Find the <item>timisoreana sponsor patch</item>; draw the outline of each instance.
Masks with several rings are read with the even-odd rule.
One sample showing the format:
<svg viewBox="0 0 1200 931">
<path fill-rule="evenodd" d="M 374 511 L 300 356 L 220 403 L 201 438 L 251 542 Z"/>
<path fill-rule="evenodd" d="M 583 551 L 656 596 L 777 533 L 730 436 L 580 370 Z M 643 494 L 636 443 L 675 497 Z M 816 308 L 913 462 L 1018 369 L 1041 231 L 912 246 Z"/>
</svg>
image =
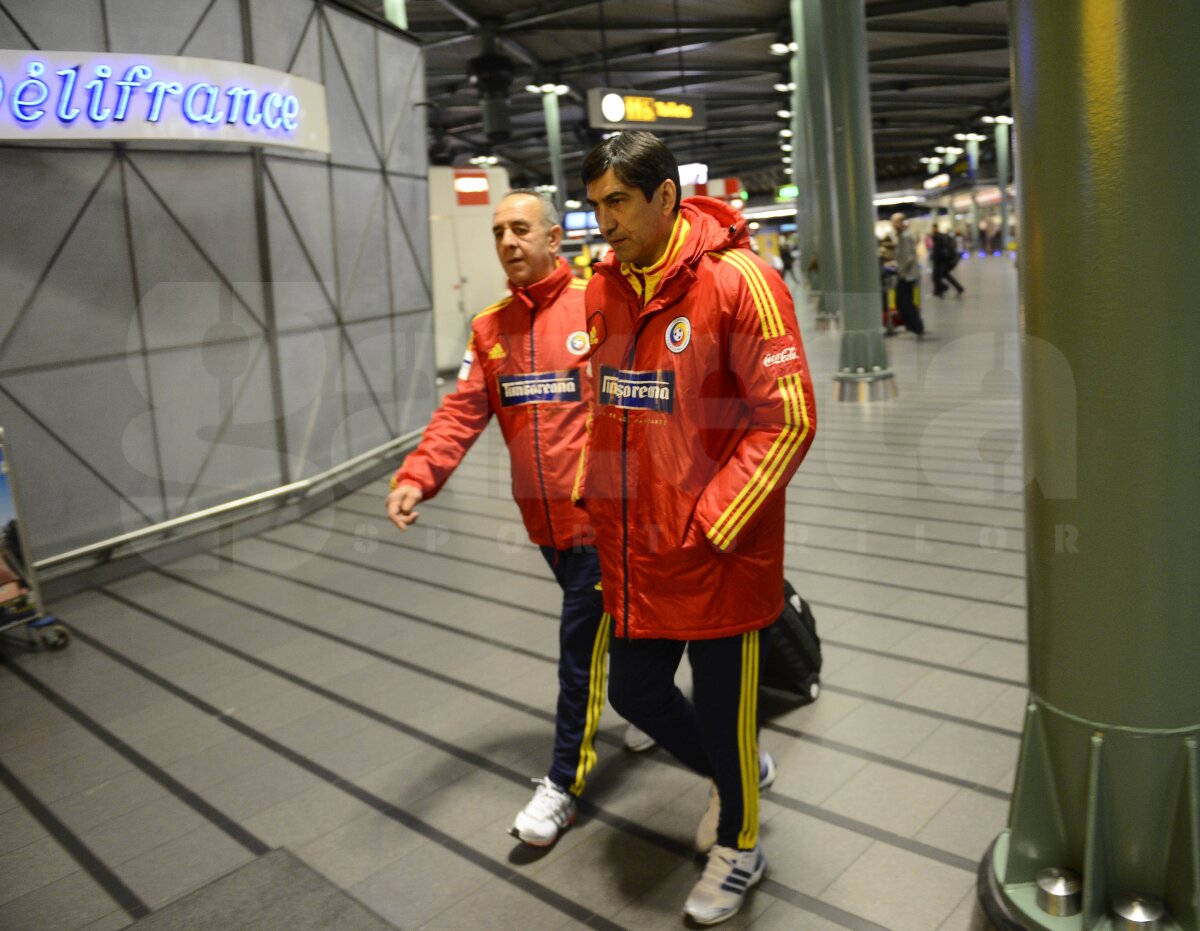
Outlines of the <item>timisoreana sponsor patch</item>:
<svg viewBox="0 0 1200 931">
<path fill-rule="evenodd" d="M 507 407 L 533 403 L 577 402 L 581 399 L 579 375 L 578 370 L 499 376 L 498 383 L 501 406 Z"/>
<path fill-rule="evenodd" d="M 626 409 L 649 410 L 672 414 L 675 391 L 675 372 L 671 370 L 639 371 L 621 370 L 602 365 L 600 377 L 599 403 Z"/>
</svg>

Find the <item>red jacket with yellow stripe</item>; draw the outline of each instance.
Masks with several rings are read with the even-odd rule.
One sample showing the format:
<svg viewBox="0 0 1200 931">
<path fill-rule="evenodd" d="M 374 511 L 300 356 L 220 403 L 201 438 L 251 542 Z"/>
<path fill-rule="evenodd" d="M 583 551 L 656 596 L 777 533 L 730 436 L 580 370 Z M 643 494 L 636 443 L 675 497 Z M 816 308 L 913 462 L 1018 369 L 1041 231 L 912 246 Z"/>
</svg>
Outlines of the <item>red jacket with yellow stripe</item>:
<svg viewBox="0 0 1200 931">
<path fill-rule="evenodd" d="M 730 636 L 770 625 L 782 611 L 785 487 L 813 441 L 816 416 L 811 380 L 791 298 L 779 275 L 750 252 L 744 218 L 719 200 L 698 197 L 684 200 L 665 254 L 652 268 L 636 271 L 610 258 L 599 266 L 586 291 L 595 408 L 579 493 L 597 532 L 606 610 L 614 617 L 616 635 L 638 638 L 702 639 Z"/>
<path fill-rule="evenodd" d="M 590 389 L 580 370 L 589 348 L 584 323 L 584 282 L 572 276 L 568 265 L 561 259 L 551 275 L 525 288 L 509 284 L 511 295 L 481 312 L 472 320 L 472 332 L 455 392 L 447 396 L 428 424 L 420 444 L 405 460 L 391 484 L 410 483 L 419 486 L 425 499 L 436 495 L 493 416 L 497 418 L 511 457 L 512 491 L 532 543 L 562 549 L 594 541 L 586 515 L 571 503 L 571 495 L 585 439 Z"/>
</svg>

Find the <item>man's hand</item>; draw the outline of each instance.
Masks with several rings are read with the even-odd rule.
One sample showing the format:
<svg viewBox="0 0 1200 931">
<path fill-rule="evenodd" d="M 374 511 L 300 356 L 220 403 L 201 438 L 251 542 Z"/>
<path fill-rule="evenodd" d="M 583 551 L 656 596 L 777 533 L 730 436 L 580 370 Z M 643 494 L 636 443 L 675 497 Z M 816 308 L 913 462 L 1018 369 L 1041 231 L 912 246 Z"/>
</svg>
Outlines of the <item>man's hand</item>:
<svg viewBox="0 0 1200 931">
<path fill-rule="evenodd" d="M 419 518 L 419 513 L 413 509 L 423 497 L 422 490 L 417 486 L 410 484 L 401 484 L 391 491 L 386 500 L 387 515 L 401 532 L 405 531 Z"/>
</svg>

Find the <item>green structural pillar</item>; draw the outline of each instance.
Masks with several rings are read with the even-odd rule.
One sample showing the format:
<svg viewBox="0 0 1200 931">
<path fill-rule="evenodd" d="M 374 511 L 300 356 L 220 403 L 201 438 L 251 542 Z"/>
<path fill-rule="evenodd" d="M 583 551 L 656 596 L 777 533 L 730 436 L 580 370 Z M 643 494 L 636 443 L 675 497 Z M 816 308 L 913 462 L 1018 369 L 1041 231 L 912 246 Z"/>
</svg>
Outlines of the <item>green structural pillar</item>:
<svg viewBox="0 0 1200 931">
<path fill-rule="evenodd" d="M 837 399 L 864 402 L 894 397 L 897 390 L 882 336 L 879 264 L 875 236 L 874 163 L 868 94 L 864 9 L 861 3 L 842 0 L 823 0 L 822 19 L 830 108 L 834 188 L 838 229 L 843 328 L 838 372 L 834 379 Z"/>
<path fill-rule="evenodd" d="M 791 177 L 799 192 L 796 199 L 796 254 L 794 258 L 796 274 L 802 276 L 817 253 L 817 219 L 818 209 L 813 172 L 813 146 L 810 129 L 810 90 L 808 86 L 807 52 L 803 14 L 803 0 L 791 0 L 790 9 L 794 49 L 790 62 L 790 79 L 792 86 L 790 98 L 790 111 Z"/>
<path fill-rule="evenodd" d="M 798 20 L 803 24 L 804 65 L 806 74 L 806 96 L 803 102 L 809 133 L 813 205 L 813 221 L 816 228 L 815 250 L 816 268 L 809 276 L 810 284 L 817 296 L 817 329 L 830 329 L 838 320 L 841 292 L 838 223 L 833 192 L 829 100 L 822 20 L 822 0 L 792 0 L 793 30 Z M 811 262 L 804 267 L 808 272 Z"/>
<path fill-rule="evenodd" d="M 1112 0 L 1010 0 L 1018 179 L 1022 214 L 1019 232 L 1023 346 L 1030 694 L 1009 823 L 980 865 L 980 899 L 1000 929 L 1164 929 L 1196 931 L 1200 926 L 1200 389 L 1192 352 L 1200 357 L 1200 261 L 1194 260 L 1196 204 L 1193 188 L 1200 169 L 1200 72 L 1195 60 L 1200 4 Z M 1073 901 L 1037 886 L 1048 870 L 1069 871 L 1079 889 Z M 1157 925 L 1114 916 L 1133 910 L 1132 897 L 1141 897 L 1143 914 L 1162 910 Z M 1078 912 L 1061 918 L 1047 914 L 1061 903 Z"/>
<path fill-rule="evenodd" d="M 1010 210 L 1008 189 L 1010 182 L 1009 159 L 1009 126 L 1012 118 L 1002 116 L 996 120 L 994 127 L 995 133 L 994 137 L 997 167 L 997 175 L 1000 197 L 1000 244 L 1002 252 L 1007 254 L 1010 238 L 1009 212 Z"/>
<path fill-rule="evenodd" d="M 544 85 L 542 91 L 543 106 L 553 183 L 556 189 L 553 199 L 560 212 L 564 210 L 568 194 L 563 166 L 560 111 L 558 98 L 559 94 L 557 87 L 562 87 L 566 90 L 565 86 L 560 85 L 548 91 Z"/>
</svg>

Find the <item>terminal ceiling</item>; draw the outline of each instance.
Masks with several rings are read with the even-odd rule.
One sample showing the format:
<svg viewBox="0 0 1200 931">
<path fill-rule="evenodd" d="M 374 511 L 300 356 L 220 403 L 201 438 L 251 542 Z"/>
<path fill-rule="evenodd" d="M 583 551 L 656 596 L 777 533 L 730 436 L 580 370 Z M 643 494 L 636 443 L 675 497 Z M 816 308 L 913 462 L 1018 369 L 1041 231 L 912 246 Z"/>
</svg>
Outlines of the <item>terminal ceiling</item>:
<svg viewBox="0 0 1200 931">
<path fill-rule="evenodd" d="M 406 0 L 409 31 L 423 44 L 426 58 L 429 142 L 434 161 L 464 165 L 475 155 L 497 154 L 519 184 L 549 183 L 551 175 L 540 96 L 525 91 L 526 84 L 561 83 L 572 89 L 561 100 L 565 175 L 575 197 L 581 159 L 602 135 L 587 128 L 584 102 L 588 88 L 603 86 L 669 95 L 677 92 L 704 96 L 709 127 L 701 133 L 675 133 L 670 141 L 681 161 L 706 161 L 710 177 L 739 176 L 750 193 L 769 191 L 786 182 L 779 133 L 787 122 L 776 113 L 788 106 L 789 96 L 774 86 L 790 80 L 788 59 L 771 53 L 771 44 L 791 39 L 788 0 L 654 0 L 553 0 L 517 6 L 506 0 Z M 981 129 L 980 116 L 1010 112 L 1007 4 L 1004 0 L 865 0 L 873 137 L 878 183 L 886 188 L 923 174 L 919 157 L 931 155 L 935 146 L 953 144 L 954 133 Z M 505 141 L 487 138 L 476 91 L 469 78 L 470 60 L 483 53 L 482 31 L 495 35 L 494 52 L 511 59 L 514 73 L 508 98 L 512 133 Z M 356 0 L 379 14 L 385 0 Z"/>
</svg>

